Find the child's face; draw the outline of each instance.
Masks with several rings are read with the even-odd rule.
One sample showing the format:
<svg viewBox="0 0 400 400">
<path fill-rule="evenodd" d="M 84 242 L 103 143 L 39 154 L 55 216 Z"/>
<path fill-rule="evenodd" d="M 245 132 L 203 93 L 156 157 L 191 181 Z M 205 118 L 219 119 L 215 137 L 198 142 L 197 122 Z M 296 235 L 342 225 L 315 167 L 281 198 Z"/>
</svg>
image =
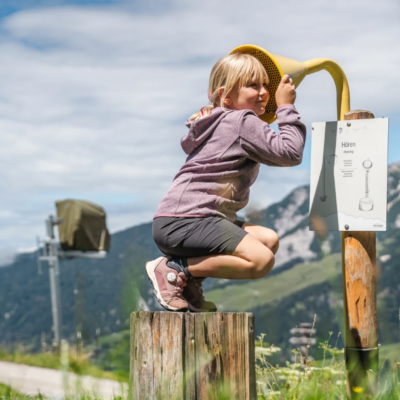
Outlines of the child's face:
<svg viewBox="0 0 400 400">
<path fill-rule="evenodd" d="M 266 105 L 269 99 L 269 94 L 266 83 L 262 86 L 257 83 L 253 83 L 248 86 L 244 86 L 239 89 L 235 86 L 231 92 L 227 97 L 227 102 L 225 102 L 227 108 L 241 110 L 245 109 L 249 109 L 253 111 L 258 115 L 264 114 Z"/>
</svg>

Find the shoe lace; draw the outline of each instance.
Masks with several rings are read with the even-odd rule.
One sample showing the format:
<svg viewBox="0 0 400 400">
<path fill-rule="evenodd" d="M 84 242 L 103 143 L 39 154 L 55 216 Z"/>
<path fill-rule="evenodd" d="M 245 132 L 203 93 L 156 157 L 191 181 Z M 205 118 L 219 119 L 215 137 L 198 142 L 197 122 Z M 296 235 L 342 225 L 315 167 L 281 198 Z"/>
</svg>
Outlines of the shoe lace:
<svg viewBox="0 0 400 400">
<path fill-rule="evenodd" d="M 178 296 L 176 297 L 181 298 L 183 290 L 183 287 L 176 285 L 175 284 L 174 295 L 174 296 Z"/>
<path fill-rule="evenodd" d="M 187 284 L 187 282 L 185 282 L 189 279 L 183 274 L 177 274 L 175 275 L 176 277 L 175 282 L 173 282 L 174 286 L 175 286 L 174 291 L 174 296 L 178 297 L 176 298 L 180 298 L 184 297 L 182 295 L 183 289 Z"/>
<path fill-rule="evenodd" d="M 177 277 L 175 283 L 176 286 L 185 287 L 187 284 L 187 282 L 186 282 L 188 279 L 186 276 L 177 274 L 176 277 Z"/>
</svg>

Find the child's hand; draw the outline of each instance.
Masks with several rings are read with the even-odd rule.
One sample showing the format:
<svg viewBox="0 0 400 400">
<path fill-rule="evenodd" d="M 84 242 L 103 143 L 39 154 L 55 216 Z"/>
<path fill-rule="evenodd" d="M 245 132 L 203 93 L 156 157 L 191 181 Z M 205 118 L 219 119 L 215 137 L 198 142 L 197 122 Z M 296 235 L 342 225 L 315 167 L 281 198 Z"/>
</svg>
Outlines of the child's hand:
<svg viewBox="0 0 400 400">
<path fill-rule="evenodd" d="M 284 75 L 282 78 L 275 95 L 277 107 L 284 105 L 290 104 L 294 104 L 296 98 L 296 94 L 295 87 L 292 82 L 292 80 L 288 75 Z"/>
</svg>

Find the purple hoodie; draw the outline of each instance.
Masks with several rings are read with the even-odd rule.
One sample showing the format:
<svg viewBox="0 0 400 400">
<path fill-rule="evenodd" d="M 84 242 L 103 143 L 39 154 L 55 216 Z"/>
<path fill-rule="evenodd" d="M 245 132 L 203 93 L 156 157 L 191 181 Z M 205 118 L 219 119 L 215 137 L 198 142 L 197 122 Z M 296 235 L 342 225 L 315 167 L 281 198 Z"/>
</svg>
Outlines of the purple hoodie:
<svg viewBox="0 0 400 400">
<path fill-rule="evenodd" d="M 175 177 L 170 188 L 159 205 L 154 218 L 163 216 L 190 217 L 220 216 L 234 222 L 237 218 L 236 213 L 247 205 L 251 186 L 255 181 L 259 173 L 260 163 L 272 166 L 293 166 L 301 164 L 306 135 L 306 130 L 294 105 L 278 107 L 276 114 L 280 133 L 277 134 L 251 110 L 224 110 L 219 107 L 213 109 L 210 115 L 199 120 L 185 122 L 190 131 L 181 139 L 182 148 L 188 156 L 185 163 Z"/>
</svg>

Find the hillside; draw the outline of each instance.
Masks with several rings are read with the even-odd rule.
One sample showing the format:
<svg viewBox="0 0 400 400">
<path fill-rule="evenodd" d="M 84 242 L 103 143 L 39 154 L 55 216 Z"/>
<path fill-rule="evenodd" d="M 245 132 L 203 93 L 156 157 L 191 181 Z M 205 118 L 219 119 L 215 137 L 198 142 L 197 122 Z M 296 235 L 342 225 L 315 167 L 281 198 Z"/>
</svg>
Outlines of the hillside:
<svg viewBox="0 0 400 400">
<path fill-rule="evenodd" d="M 146 260 L 154 258 L 160 255 L 151 235 L 151 224 L 144 224 L 113 234 L 111 251 L 105 259 L 86 260 L 82 259 L 68 260 L 60 262 L 60 279 L 64 337 L 71 337 L 74 333 L 77 325 L 82 325 L 83 335 L 86 341 L 93 339 L 96 328 L 101 328 L 101 334 L 113 333 L 125 327 L 130 311 L 137 308 L 139 302 L 144 307 L 154 307 L 153 297 L 148 298 L 150 288 L 143 267 Z M 0 319 L 1 344 L 8 345 L 18 342 L 29 343 L 38 349 L 41 332 L 45 332 L 50 337 L 52 325 L 50 303 L 50 291 L 47 265 L 43 262 L 43 274 L 39 276 L 36 261 L 36 253 L 21 254 L 12 265 L 0 269 L 0 315 L 5 317 Z M 137 296 L 137 291 L 145 299 L 146 303 Z"/>
<path fill-rule="evenodd" d="M 301 322 L 311 322 L 317 313 L 316 326 L 321 339 L 325 340 L 331 330 L 336 333 L 341 330 L 342 318 L 342 297 L 340 261 L 337 255 L 340 251 L 340 233 L 330 232 L 326 238 L 318 238 L 308 227 L 309 188 L 305 186 L 294 190 L 281 201 L 265 209 L 247 216 L 248 221 L 275 229 L 280 234 L 280 247 L 275 268 L 270 275 L 258 281 L 237 281 L 206 279 L 207 297 L 216 301 L 221 311 L 253 311 L 256 316 L 256 334 L 267 332 L 267 341 L 278 345 L 287 343 L 288 330 Z M 100 328 L 102 336 L 128 328 L 128 317 L 131 310 L 144 309 L 157 310 L 160 306 L 155 302 L 144 268 L 145 262 L 161 255 L 151 236 L 151 222 L 116 233 L 112 237 L 111 251 L 105 260 L 68 260 L 61 262 L 60 269 L 61 292 L 63 308 L 63 335 L 73 340 L 76 329 L 82 330 L 85 343 L 94 340 L 96 328 Z M 43 275 L 38 274 L 35 253 L 19 255 L 12 265 L 0 269 L 0 344 L 9 347 L 18 342 L 25 343 L 35 349 L 39 349 L 41 332 L 45 332 L 48 340 L 51 334 L 51 324 L 50 293 L 47 268 L 43 268 Z M 400 255 L 400 163 L 389 166 L 388 189 L 388 231 L 378 233 L 378 255 L 381 259 L 378 286 L 380 337 L 382 343 L 390 343 L 398 340 L 398 313 L 400 302 L 400 275 L 396 270 L 396 262 Z"/>
</svg>

